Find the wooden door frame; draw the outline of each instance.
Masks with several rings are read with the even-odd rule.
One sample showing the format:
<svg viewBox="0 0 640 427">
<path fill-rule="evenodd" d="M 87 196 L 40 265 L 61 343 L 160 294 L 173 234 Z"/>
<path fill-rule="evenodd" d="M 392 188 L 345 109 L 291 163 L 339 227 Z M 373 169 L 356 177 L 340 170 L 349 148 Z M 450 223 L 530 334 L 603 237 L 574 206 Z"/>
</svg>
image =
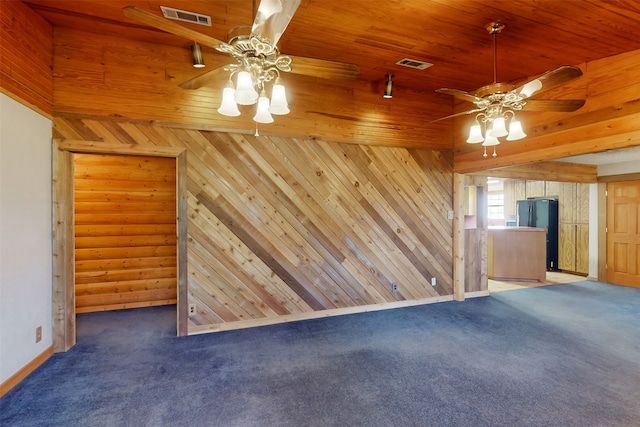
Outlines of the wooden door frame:
<svg viewBox="0 0 640 427">
<path fill-rule="evenodd" d="M 187 335 L 188 317 L 187 290 L 187 168 L 186 149 L 170 147 L 143 147 L 121 144 L 75 140 L 54 140 L 52 158 L 53 240 L 53 347 L 55 352 L 65 352 L 76 344 L 75 290 L 74 283 L 74 202 L 73 157 L 74 153 L 163 157 L 176 159 L 176 207 L 177 259 L 177 336 Z"/>
</svg>

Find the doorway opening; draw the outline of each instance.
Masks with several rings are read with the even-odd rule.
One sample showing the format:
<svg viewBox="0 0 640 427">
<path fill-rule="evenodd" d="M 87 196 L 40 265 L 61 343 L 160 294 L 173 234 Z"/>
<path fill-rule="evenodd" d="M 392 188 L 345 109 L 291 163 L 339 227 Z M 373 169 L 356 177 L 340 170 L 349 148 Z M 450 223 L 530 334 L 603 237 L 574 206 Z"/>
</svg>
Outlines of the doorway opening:
<svg viewBox="0 0 640 427">
<path fill-rule="evenodd" d="M 77 313 L 82 313 L 177 304 L 176 211 L 176 163 L 174 158 L 75 153 L 73 157 L 74 180 L 74 238 L 75 242 L 74 261 L 75 308 Z"/>
<path fill-rule="evenodd" d="M 74 156 L 82 154 L 116 155 L 138 157 L 145 156 L 170 159 L 174 163 L 175 169 L 175 195 L 173 219 L 174 223 L 175 269 L 174 288 L 175 292 L 177 335 L 182 336 L 187 335 L 188 312 L 187 305 L 187 255 L 186 150 L 182 148 L 164 147 L 139 147 L 122 144 L 80 141 L 64 141 L 54 140 L 53 149 L 53 285 L 54 294 L 53 345 L 55 353 L 69 350 L 76 343 L 76 290 L 75 281 L 76 265 L 75 252 L 76 248 L 75 223 L 75 215 L 99 215 L 99 213 L 75 213 L 74 188 Z M 84 281 L 88 281 L 87 277 L 95 276 L 103 279 L 110 276 L 99 270 L 82 275 Z M 104 261 L 102 257 L 92 260 L 94 267 Z M 148 289 L 143 292 L 161 294 L 153 290 Z M 81 270 L 87 269 L 89 264 L 82 264 Z M 132 239 L 127 236 L 119 236 L 120 239 Z M 107 302 L 103 297 L 94 298 Z M 88 286 L 96 288 L 103 284 Z M 103 306 L 113 305 L 111 301 Z M 173 298 L 164 298 L 165 302 Z M 113 272 L 110 277 L 117 277 Z M 132 308 L 134 303 L 128 302 Z M 126 264 L 132 261 L 122 261 Z"/>
</svg>

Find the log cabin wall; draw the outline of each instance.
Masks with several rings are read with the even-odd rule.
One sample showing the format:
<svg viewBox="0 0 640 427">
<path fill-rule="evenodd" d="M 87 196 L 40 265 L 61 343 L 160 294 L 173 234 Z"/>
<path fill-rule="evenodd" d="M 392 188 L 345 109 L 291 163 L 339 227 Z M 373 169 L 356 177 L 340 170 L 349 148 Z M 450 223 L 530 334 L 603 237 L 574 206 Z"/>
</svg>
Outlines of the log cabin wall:
<svg viewBox="0 0 640 427">
<path fill-rule="evenodd" d="M 176 255 L 176 160 L 171 158 L 85 154 L 74 154 L 74 184 L 75 286 L 76 313 L 172 304 L 176 303 L 177 280 Z"/>
<path fill-rule="evenodd" d="M 45 116 L 50 118 L 53 110 L 53 81 L 52 77 L 53 57 L 52 41 L 53 35 L 52 26 L 43 18 L 32 11 L 29 7 L 18 1 L 0 1 L 0 23 L 2 30 L 0 37 L 0 90 L 8 96 L 13 98 L 26 105 Z"/>
<path fill-rule="evenodd" d="M 249 135 L 188 129 L 133 121 L 62 115 L 55 118 L 54 138 L 62 140 L 100 141 L 128 147 L 160 146 L 186 148 L 188 191 L 188 302 L 195 305 L 197 313 L 189 318 L 189 334 L 313 317 L 320 312 L 339 313 L 449 299 L 452 294 L 452 223 L 447 214 L 452 208 L 452 157 L 450 153 L 427 150 L 377 147 L 325 142 L 319 140 Z"/>
</svg>

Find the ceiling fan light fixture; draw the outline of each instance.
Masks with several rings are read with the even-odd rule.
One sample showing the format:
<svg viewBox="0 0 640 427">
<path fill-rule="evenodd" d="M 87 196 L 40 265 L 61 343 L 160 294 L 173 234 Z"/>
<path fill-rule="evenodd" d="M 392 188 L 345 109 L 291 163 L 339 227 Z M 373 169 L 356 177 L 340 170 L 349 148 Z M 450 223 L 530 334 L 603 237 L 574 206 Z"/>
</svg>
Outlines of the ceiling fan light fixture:
<svg viewBox="0 0 640 427">
<path fill-rule="evenodd" d="M 272 88 L 272 92 L 271 101 L 269 108 L 269 113 L 277 115 L 285 115 L 289 113 L 288 103 L 287 103 L 285 86 L 281 83 L 280 78 L 277 78 Z"/>
<path fill-rule="evenodd" d="M 275 122 L 269 111 L 269 103 L 270 105 L 269 99 L 266 95 L 263 89 L 258 100 L 257 108 L 255 116 L 253 118 L 254 122 L 267 124 Z"/>
<path fill-rule="evenodd" d="M 482 134 L 481 125 L 477 123 L 471 126 L 469 136 L 466 142 L 472 144 L 479 143 L 484 141 L 483 135 Z"/>
<path fill-rule="evenodd" d="M 383 96 L 385 98 L 389 99 L 393 97 L 393 89 L 394 83 L 392 79 L 393 79 L 394 75 L 392 74 L 386 74 L 385 76 L 387 80 L 385 86 L 385 90 Z"/>
<path fill-rule="evenodd" d="M 239 110 L 235 101 L 235 90 L 230 79 L 227 85 L 223 90 L 222 100 L 221 104 L 217 111 L 222 115 L 230 117 L 236 117 L 241 114 Z"/>
<path fill-rule="evenodd" d="M 193 67 L 196 68 L 204 68 L 205 66 L 201 47 L 198 43 L 194 43 L 192 47 L 193 61 Z"/>
<path fill-rule="evenodd" d="M 487 133 L 491 136 L 496 138 L 508 135 L 508 132 L 506 128 L 505 117 L 501 116 L 497 116 L 499 117 L 494 118 L 492 122 L 492 129 Z"/>
<path fill-rule="evenodd" d="M 506 140 L 513 141 L 525 138 L 527 136 L 523 130 L 522 126 L 520 121 L 512 119 L 509 125 L 509 133 Z"/>
<path fill-rule="evenodd" d="M 250 73 L 246 71 L 240 71 L 237 76 L 237 84 L 235 94 L 235 100 L 237 104 L 242 105 L 251 105 L 255 104 L 258 99 L 258 92 L 255 90 L 252 78 Z"/>
<path fill-rule="evenodd" d="M 493 135 L 488 134 L 484 140 L 485 141 L 481 144 L 484 146 L 495 146 L 500 144 L 500 142 L 497 137 L 491 136 Z"/>
</svg>

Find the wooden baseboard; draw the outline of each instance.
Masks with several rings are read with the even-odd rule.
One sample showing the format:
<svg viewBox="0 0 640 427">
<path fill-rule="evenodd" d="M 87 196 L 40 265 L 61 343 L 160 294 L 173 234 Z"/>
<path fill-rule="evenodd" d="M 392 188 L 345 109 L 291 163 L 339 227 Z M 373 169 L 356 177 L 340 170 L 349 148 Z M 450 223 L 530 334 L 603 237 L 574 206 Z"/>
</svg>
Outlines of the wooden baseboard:
<svg viewBox="0 0 640 427">
<path fill-rule="evenodd" d="M 472 298 L 481 297 L 485 297 L 490 295 L 490 292 L 487 290 L 483 290 L 481 291 L 465 292 L 465 298 Z"/>
<path fill-rule="evenodd" d="M 453 295 L 447 295 L 420 299 L 400 301 L 362 306 L 339 308 L 334 309 L 286 315 L 270 318 L 252 319 L 248 320 L 225 323 L 202 325 L 189 324 L 188 335 L 192 335 L 233 330 L 284 323 L 303 320 L 309 320 L 344 315 L 362 313 L 429 304 L 449 301 L 453 301 Z"/>
<path fill-rule="evenodd" d="M 0 398 L 2 397 L 12 389 L 31 373 L 40 366 L 53 355 L 53 346 L 50 346 L 39 355 L 1 384 L 0 385 Z"/>
<path fill-rule="evenodd" d="M 112 311 L 125 309 L 140 308 L 165 305 L 173 305 L 177 304 L 177 299 L 169 299 L 167 300 L 154 301 L 134 302 L 125 303 L 106 305 L 96 306 L 80 307 L 76 307 L 76 314 L 106 311 Z"/>
</svg>

